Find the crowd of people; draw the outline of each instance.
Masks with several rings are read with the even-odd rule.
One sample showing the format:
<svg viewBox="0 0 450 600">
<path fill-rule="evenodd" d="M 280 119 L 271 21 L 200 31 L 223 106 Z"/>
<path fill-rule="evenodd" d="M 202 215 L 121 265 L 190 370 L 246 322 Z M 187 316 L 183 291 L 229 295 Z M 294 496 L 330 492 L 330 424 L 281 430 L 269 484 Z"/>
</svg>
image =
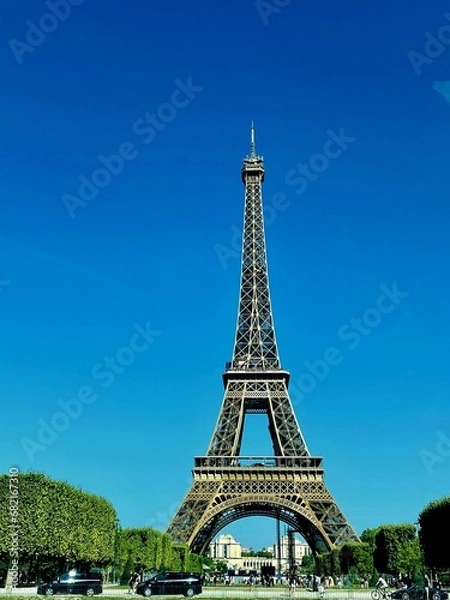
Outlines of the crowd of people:
<svg viewBox="0 0 450 600">
<path fill-rule="evenodd" d="M 326 588 L 341 588 L 348 583 L 339 576 L 334 577 L 322 575 L 301 575 L 297 574 L 291 575 L 266 575 L 262 576 L 255 574 L 251 574 L 242 578 L 235 578 L 227 574 L 221 576 L 214 574 L 206 577 L 205 583 L 212 585 L 221 584 L 228 586 L 234 583 L 242 583 L 248 586 L 251 590 L 257 585 L 261 585 L 264 587 L 269 587 L 277 585 L 287 586 L 289 590 L 289 596 L 293 597 L 297 587 L 308 589 L 318 593 L 319 597 L 324 598 Z M 374 586 L 384 592 L 384 597 L 388 588 L 408 588 L 414 583 L 410 574 L 401 574 L 397 577 L 389 577 L 388 580 L 381 575 Z M 141 577 L 137 571 L 133 571 L 128 581 L 128 593 L 134 594 Z M 429 577 L 425 575 L 424 580 L 424 588 L 428 599 L 428 591 L 432 588 L 441 588 L 440 581 L 433 581 L 431 585 Z M 369 581 L 365 578 L 360 576 L 359 583 L 361 588 L 369 588 Z"/>
<path fill-rule="evenodd" d="M 277 586 L 286 586 L 289 590 L 289 595 L 294 595 L 295 589 L 298 588 L 310 589 L 315 592 L 318 592 L 319 597 L 323 597 L 325 590 L 332 587 L 343 588 L 343 581 L 341 577 L 310 575 L 297 575 L 292 576 L 286 575 L 266 575 L 252 574 L 242 577 L 234 577 L 227 574 L 222 576 L 212 575 L 206 579 L 206 583 L 210 585 L 224 584 L 227 586 L 237 583 L 247 585 L 251 590 L 256 586 L 268 587 Z"/>
</svg>

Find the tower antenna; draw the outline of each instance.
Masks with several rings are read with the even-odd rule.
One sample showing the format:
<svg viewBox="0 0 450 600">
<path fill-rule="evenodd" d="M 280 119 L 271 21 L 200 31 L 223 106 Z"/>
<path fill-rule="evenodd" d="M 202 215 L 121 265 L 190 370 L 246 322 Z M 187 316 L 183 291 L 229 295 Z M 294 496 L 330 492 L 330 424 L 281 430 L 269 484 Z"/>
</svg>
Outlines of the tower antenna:
<svg viewBox="0 0 450 600">
<path fill-rule="evenodd" d="M 256 156 L 255 135 L 255 130 L 254 123 L 252 120 L 250 130 L 251 134 L 250 153 L 250 157 L 252 157 L 252 158 Z"/>
</svg>

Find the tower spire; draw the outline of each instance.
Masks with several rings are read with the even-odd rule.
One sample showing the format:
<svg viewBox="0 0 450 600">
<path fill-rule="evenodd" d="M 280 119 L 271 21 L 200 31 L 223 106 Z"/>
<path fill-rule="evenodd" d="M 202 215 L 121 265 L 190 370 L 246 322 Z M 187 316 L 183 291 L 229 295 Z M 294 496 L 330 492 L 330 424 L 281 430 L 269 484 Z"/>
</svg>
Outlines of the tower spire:
<svg viewBox="0 0 450 600">
<path fill-rule="evenodd" d="M 255 129 L 253 120 L 252 119 L 250 131 L 251 135 L 250 152 L 250 157 L 255 159 L 256 155 L 255 136 Z"/>
<path fill-rule="evenodd" d="M 262 186 L 264 175 L 263 157 L 256 154 L 255 141 L 255 128 L 252 120 L 250 131 L 251 135 L 250 155 L 244 158 L 241 175 L 245 188 L 245 200 L 240 293 L 236 336 L 231 369 L 277 370 L 281 369 L 275 337 L 270 298 L 264 227 L 264 214 L 262 196 Z"/>
</svg>

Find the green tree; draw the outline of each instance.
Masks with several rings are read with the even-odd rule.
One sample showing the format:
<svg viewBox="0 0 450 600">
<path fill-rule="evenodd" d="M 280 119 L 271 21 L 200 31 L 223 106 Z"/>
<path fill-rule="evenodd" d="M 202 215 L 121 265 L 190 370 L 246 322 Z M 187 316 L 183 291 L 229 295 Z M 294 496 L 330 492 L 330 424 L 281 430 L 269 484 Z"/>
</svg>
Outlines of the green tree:
<svg viewBox="0 0 450 600">
<path fill-rule="evenodd" d="M 376 546 L 376 535 L 378 531 L 379 528 L 368 528 L 361 533 L 360 538 L 361 541 L 368 544 L 370 548 L 371 553 L 373 554 L 375 550 Z"/>
<path fill-rule="evenodd" d="M 132 572 L 136 570 L 140 572 L 147 571 L 157 571 L 167 566 L 163 561 L 163 548 L 162 533 L 152 528 L 149 527 L 145 528 L 126 528 L 121 531 L 121 559 L 124 566 L 122 577 L 123 580 L 127 580 Z"/>
<path fill-rule="evenodd" d="M 172 543 L 172 539 L 170 535 L 166 533 L 161 533 L 161 564 L 160 569 L 173 569 L 172 562 L 173 556 Z"/>
<path fill-rule="evenodd" d="M 17 474 L 17 528 L 20 533 L 19 562 L 30 579 L 40 579 L 40 570 L 44 565 L 51 575 L 70 567 L 86 568 L 95 565 L 103 567 L 113 562 L 116 530 L 116 513 L 112 505 L 105 499 L 74 487 L 65 482 L 57 481 L 38 473 Z M 10 480 L 9 475 L 0 475 L 0 553 L 3 557 L 9 552 L 8 537 L 8 528 L 11 522 L 11 516 L 9 512 Z"/>
<path fill-rule="evenodd" d="M 420 546 L 418 537 L 404 543 L 400 548 L 398 552 L 397 564 L 398 572 L 401 573 L 410 573 L 413 579 L 418 583 L 422 581 L 422 577 L 420 576 L 422 560 Z"/>
<path fill-rule="evenodd" d="M 215 563 L 215 570 L 220 573 L 226 573 L 228 569 L 227 563 L 224 561 L 220 560 L 216 560 Z"/>
<path fill-rule="evenodd" d="M 208 556 L 204 556 L 206 557 L 203 557 L 203 563 L 205 566 L 205 570 L 208 571 L 214 571 L 215 569 L 215 561 L 212 557 Z"/>
<path fill-rule="evenodd" d="M 127 581 L 131 573 L 135 570 L 139 572 L 156 572 L 166 570 L 179 570 L 203 572 L 203 560 L 196 555 L 190 553 L 188 546 L 174 543 L 170 535 L 149 527 L 145 528 L 126 528 L 121 531 L 120 538 L 120 545 L 119 570 L 122 574 L 121 581 Z"/>
<path fill-rule="evenodd" d="M 330 575 L 335 577 L 341 574 L 340 553 L 340 548 L 335 548 L 331 551 L 316 555 L 315 559 L 316 573 L 319 575 Z"/>
<path fill-rule="evenodd" d="M 370 544 L 366 542 L 345 542 L 340 548 L 340 555 L 339 555 L 342 572 L 348 574 L 351 572 L 357 573 L 357 575 L 363 577 L 368 581 L 371 579 L 374 568 L 372 550 Z"/>
<path fill-rule="evenodd" d="M 301 571 L 306 574 L 313 574 L 315 570 L 315 560 L 312 554 L 305 554 L 302 558 L 301 567 Z"/>
<path fill-rule="evenodd" d="M 316 570 L 316 574 L 321 576 L 324 575 L 329 575 L 331 572 L 331 555 L 328 551 L 324 553 L 318 554 L 315 557 Z"/>
<path fill-rule="evenodd" d="M 203 567 L 204 561 L 203 557 L 194 553 L 189 553 L 188 558 L 186 571 L 199 573 L 203 573 Z"/>
<path fill-rule="evenodd" d="M 450 569 L 450 553 L 448 547 L 448 541 L 450 538 L 450 495 L 439 500 L 433 501 L 424 508 L 419 515 L 419 539 L 421 548 L 423 552 L 424 560 L 427 567 L 439 570 L 446 569 Z"/>
<path fill-rule="evenodd" d="M 397 575 L 401 570 L 400 565 L 407 552 L 406 548 L 416 537 L 416 531 L 414 525 L 410 524 L 402 524 L 398 525 L 385 525 L 379 527 L 375 537 L 374 567 L 381 573 L 388 573 L 392 575 Z"/>
<path fill-rule="evenodd" d="M 172 563 L 172 568 L 182 571 L 191 571 L 192 569 L 190 563 L 190 554 L 189 547 L 184 544 L 173 544 L 172 549 L 174 557 L 174 561 Z"/>
</svg>

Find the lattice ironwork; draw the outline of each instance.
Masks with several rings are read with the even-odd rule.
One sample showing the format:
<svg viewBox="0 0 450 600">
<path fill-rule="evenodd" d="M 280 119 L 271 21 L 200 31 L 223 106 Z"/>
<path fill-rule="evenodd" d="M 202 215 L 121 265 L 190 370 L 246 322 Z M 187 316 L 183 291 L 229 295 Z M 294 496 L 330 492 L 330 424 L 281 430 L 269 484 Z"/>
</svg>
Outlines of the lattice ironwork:
<svg viewBox="0 0 450 600">
<path fill-rule="evenodd" d="M 248 379 L 247 375 L 230 370 L 226 379 L 226 387 L 222 407 L 208 451 L 208 455 L 224 456 L 239 455 L 241 446 L 245 415 L 253 413 L 262 413 L 267 414 L 274 455 L 279 456 L 303 456 L 309 454 L 294 413 L 287 389 L 287 379 L 281 369 L 278 375 L 278 379 L 264 379 L 264 372 L 259 373 L 256 380 Z"/>
<path fill-rule="evenodd" d="M 275 337 L 270 299 L 266 253 L 262 196 L 261 186 L 264 179 L 263 158 L 255 153 L 254 130 L 252 126 L 252 138 L 250 154 L 245 158 L 242 170 L 242 180 L 245 186 L 245 207 L 242 252 L 242 262 L 240 296 L 236 336 L 232 363 L 232 367 L 236 369 L 269 370 L 281 368 Z"/>
<path fill-rule="evenodd" d="M 250 154 L 243 160 L 242 179 L 245 186 L 244 227 L 239 307 L 233 357 L 223 376 L 225 391 L 222 405 L 206 456 L 195 458 L 194 482 L 167 530 L 179 542 L 187 543 L 194 552 L 205 553 L 213 537 L 229 523 L 248 516 L 267 516 L 281 520 L 294 530 L 300 532 L 315 553 L 328 550 L 346 540 L 358 539 L 355 533 L 332 497 L 323 480 L 322 458 L 310 455 L 295 415 L 288 391 L 289 373 L 282 369 L 277 348 L 271 308 L 265 242 L 262 195 L 261 189 L 264 178 L 263 158 L 256 154 L 254 131 L 252 124 Z M 266 414 L 274 455 L 270 457 L 244 457 L 240 453 L 246 414 Z"/>
</svg>

